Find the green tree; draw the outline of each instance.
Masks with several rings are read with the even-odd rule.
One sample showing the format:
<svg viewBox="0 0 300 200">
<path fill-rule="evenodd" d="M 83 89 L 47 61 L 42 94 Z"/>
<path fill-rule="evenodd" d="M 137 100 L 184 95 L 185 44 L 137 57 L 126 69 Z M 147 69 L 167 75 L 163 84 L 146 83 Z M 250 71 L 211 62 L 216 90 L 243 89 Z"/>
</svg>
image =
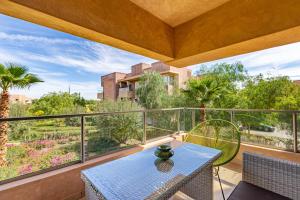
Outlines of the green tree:
<svg viewBox="0 0 300 200">
<path fill-rule="evenodd" d="M 244 66 L 239 62 L 232 64 L 222 63 L 216 64 L 209 68 L 206 66 L 201 66 L 197 73 L 201 76 L 209 77 L 215 81 L 219 88 L 223 88 L 223 93 L 221 94 L 222 98 L 218 98 L 213 101 L 211 106 L 218 108 L 233 108 L 238 106 L 240 98 L 237 94 L 241 86 L 245 81 L 249 79 L 247 72 L 244 68 Z"/>
<path fill-rule="evenodd" d="M 200 66 L 200 67 L 196 73 L 198 78 L 191 79 L 187 85 L 187 89 L 183 91 L 187 98 L 188 104 L 192 107 L 196 105 L 201 107 L 199 108 L 204 108 L 208 106 L 214 107 L 229 108 L 235 107 L 237 103 L 238 99 L 237 95 L 238 87 L 240 83 L 247 79 L 247 73 L 244 68 L 243 64 L 239 63 L 231 64 L 222 63 L 211 66 L 213 67 L 208 67 L 204 65 Z M 202 110 L 200 117 L 201 121 L 205 120 L 206 116 L 205 110 Z"/>
<path fill-rule="evenodd" d="M 246 82 L 244 88 L 239 92 L 240 102 L 242 108 L 256 109 L 279 110 L 299 110 L 300 106 L 300 86 L 294 83 L 287 76 L 273 77 L 265 78 L 262 74 L 257 76 L 253 77 Z M 291 129 L 291 117 L 290 113 L 275 113 L 256 112 L 251 114 L 251 116 L 259 120 L 240 119 L 241 122 L 256 126 L 260 123 L 280 127 L 284 129 Z M 248 123 L 251 122 L 252 124 Z"/>
<path fill-rule="evenodd" d="M 203 77 L 201 78 L 196 78 L 189 80 L 187 87 L 187 89 L 183 91 L 187 98 L 189 102 L 195 105 L 199 105 L 202 110 L 199 112 L 201 112 L 200 121 L 205 121 L 206 117 L 206 112 L 204 109 L 208 106 L 215 100 L 221 97 L 222 92 L 223 88 L 219 86 L 218 85 L 216 81 L 209 77 Z"/>
<path fill-rule="evenodd" d="M 286 76 L 265 78 L 261 75 L 254 77 L 246 82 L 245 87 L 240 91 L 239 95 L 244 101 L 244 105 L 246 108 L 257 109 L 279 109 L 294 110 L 299 109 L 300 103 L 300 87 L 294 83 Z"/>
<path fill-rule="evenodd" d="M 27 68 L 23 66 L 16 64 L 10 63 L 6 65 L 0 64 L 0 86 L 2 90 L 1 94 L 0 109 L 0 118 L 7 118 L 9 115 L 9 88 L 27 88 L 34 84 L 43 81 L 39 77 L 33 74 L 29 73 Z M 6 158 L 7 146 L 6 148 L 8 133 L 8 123 L 3 121 L 0 125 L 0 166 L 6 165 Z"/>
<path fill-rule="evenodd" d="M 147 72 L 141 76 L 138 87 L 136 91 L 139 103 L 145 108 L 148 109 L 153 109 L 161 107 L 163 99 L 166 94 L 165 85 L 163 78 L 158 72 Z"/>
<path fill-rule="evenodd" d="M 31 113 L 33 113 L 33 115 L 40 115 L 41 113 L 44 115 L 66 114 L 70 114 L 79 113 L 85 112 L 85 106 L 86 104 L 84 99 L 80 97 L 77 93 L 71 94 L 70 94 L 66 92 L 60 92 L 58 93 L 54 92 L 48 94 L 33 102 L 30 108 Z"/>
<path fill-rule="evenodd" d="M 237 82 L 245 81 L 248 77 L 247 71 L 245 69 L 242 63 L 241 62 L 237 62 L 233 64 L 223 63 L 218 63 L 210 67 L 203 65 L 196 71 L 196 75 L 200 76 L 205 75 L 214 76 L 212 77 L 217 77 L 217 81 L 222 82 L 226 81 L 227 85 L 229 83 L 231 87 L 235 87 Z"/>
</svg>

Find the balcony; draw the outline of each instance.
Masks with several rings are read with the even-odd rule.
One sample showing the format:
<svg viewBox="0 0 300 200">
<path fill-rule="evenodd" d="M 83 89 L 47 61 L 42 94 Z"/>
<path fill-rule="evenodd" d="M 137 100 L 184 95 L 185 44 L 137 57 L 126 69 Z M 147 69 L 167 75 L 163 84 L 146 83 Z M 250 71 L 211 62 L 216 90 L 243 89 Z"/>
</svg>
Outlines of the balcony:
<svg viewBox="0 0 300 200">
<path fill-rule="evenodd" d="M 24 133 L 27 131 L 27 136 L 18 141 L 14 140 L 12 136 L 9 140 L 8 147 L 10 166 L 1 171 L 0 199 L 17 199 L 21 195 L 31 197 L 28 199 L 40 199 L 41 195 L 45 199 L 79 199 L 84 197 L 84 190 L 83 183 L 80 178 L 80 171 L 84 169 L 128 155 L 156 145 L 174 140 L 182 140 L 183 136 L 199 123 L 202 109 L 194 108 L 173 108 L 175 109 L 139 110 L 124 112 L 83 114 L 16 118 L 1 119 L 1 122 L 8 121 L 10 128 L 10 135 L 16 134 L 16 127 Z M 220 172 L 226 197 L 228 196 L 241 178 L 242 152 L 253 152 L 300 163 L 299 153 L 299 131 L 297 127 L 300 121 L 297 111 L 249 110 L 225 109 L 205 109 L 207 119 L 222 119 L 230 121 L 237 125 L 242 133 L 241 137 L 242 141 L 240 150 L 234 160 L 222 167 Z M 215 199 L 222 199 L 217 180 L 214 181 Z M 187 199 L 183 194 L 179 193 L 173 198 L 178 199 Z M 132 124 L 123 122 L 133 120 Z"/>
<path fill-rule="evenodd" d="M 129 89 L 129 87 L 124 87 L 126 88 L 119 88 L 119 93 L 118 98 L 128 98 L 126 99 L 134 98 L 134 92 Z"/>
<path fill-rule="evenodd" d="M 0 3 L 1 13 L 72 34 L 155 59 L 176 67 L 182 67 L 292 43 L 300 40 L 300 22 L 299 17 L 300 3 L 294 0 L 280 1 L 270 1 L 266 0 L 256 1 L 221 0 L 208 2 L 196 0 L 151 4 L 146 1 L 130 0 L 118 1 L 120 9 L 116 9 L 116 1 L 86 1 L 83 7 L 82 0 L 66 1 L 43 1 L 5 0 Z M 0 124 L 6 121 L 9 125 L 8 160 L 9 166 L 0 170 L 0 199 L 84 199 L 84 187 L 80 177 L 81 170 L 137 152 L 154 145 L 172 140 L 181 140 L 183 136 L 197 126 L 200 120 L 201 110 L 193 108 L 178 108 L 158 110 L 142 110 L 126 112 L 50 116 L 0 119 Z M 207 119 L 224 119 L 237 125 L 242 133 L 242 142 L 238 156 L 220 171 L 227 197 L 235 185 L 241 178 L 242 156 L 243 151 L 255 152 L 299 163 L 299 111 L 242 110 L 220 109 L 206 109 Z M 121 98 L 129 98 L 134 95 L 122 88 L 119 93 Z M 174 199 L 187 199 L 183 194 L 178 194 Z M 133 126 L 129 130 L 128 123 Z M 214 189 L 218 190 L 217 184 Z"/>
</svg>

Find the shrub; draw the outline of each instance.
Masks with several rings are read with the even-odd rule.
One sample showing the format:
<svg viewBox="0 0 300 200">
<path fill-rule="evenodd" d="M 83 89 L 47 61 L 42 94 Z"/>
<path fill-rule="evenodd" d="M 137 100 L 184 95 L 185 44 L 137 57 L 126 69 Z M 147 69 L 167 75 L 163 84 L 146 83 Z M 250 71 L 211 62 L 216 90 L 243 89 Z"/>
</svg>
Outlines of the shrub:
<svg viewBox="0 0 300 200">
<path fill-rule="evenodd" d="M 36 116 L 41 116 L 45 114 L 44 111 L 40 110 L 38 110 L 33 113 L 35 117 Z"/>
<path fill-rule="evenodd" d="M 128 113 L 104 115 L 94 117 L 95 123 L 101 136 L 104 137 L 109 137 L 121 144 L 125 144 L 130 139 L 134 139 L 141 140 L 142 136 L 143 129 L 142 120 L 142 113 L 132 112 L 133 113 Z M 105 101 L 98 104 L 97 108 L 99 112 L 111 112 L 124 111 L 137 110 L 141 108 L 135 103 L 130 101 L 121 101 L 113 102 Z"/>
<path fill-rule="evenodd" d="M 22 117 L 27 116 L 29 115 L 28 108 L 30 106 L 20 103 L 13 103 L 11 104 L 10 105 L 10 109 L 9 116 L 12 117 Z"/>
<path fill-rule="evenodd" d="M 28 124 L 29 123 L 22 121 L 18 122 L 10 122 L 9 125 L 10 130 L 9 131 L 9 140 L 19 140 L 23 138 L 25 138 L 23 137 L 29 133 L 29 129 Z"/>
<path fill-rule="evenodd" d="M 87 149 L 89 153 L 92 152 L 96 152 L 100 153 L 105 152 L 112 148 L 116 148 L 120 146 L 119 145 L 115 140 L 107 138 L 108 137 L 89 137 L 88 140 L 88 147 Z"/>
<path fill-rule="evenodd" d="M 81 124 L 80 118 L 78 117 L 70 117 L 65 119 L 65 124 L 68 126 L 80 126 Z"/>
<path fill-rule="evenodd" d="M 20 145 L 9 145 L 7 151 L 7 159 L 9 164 L 17 164 L 21 160 L 27 156 L 27 152 L 25 147 Z"/>
<path fill-rule="evenodd" d="M 18 176 L 18 171 L 16 167 L 17 166 L 7 166 L 5 167 L 1 167 L 0 174 L 0 180 L 4 180 Z"/>
<path fill-rule="evenodd" d="M 52 167 L 64 164 L 65 163 L 71 162 L 71 161 L 75 160 L 76 156 L 74 152 L 69 152 L 71 153 L 64 154 L 66 155 L 54 156 L 50 161 Z"/>
<path fill-rule="evenodd" d="M 28 165 L 21 166 L 18 171 L 18 174 L 21 175 L 27 174 L 32 172 L 33 168 L 32 164 L 26 164 Z"/>
<path fill-rule="evenodd" d="M 77 142 L 68 143 L 68 145 L 64 145 L 59 147 L 59 151 L 60 149 L 61 151 L 66 153 L 70 152 L 74 152 L 79 155 L 80 151 L 80 143 L 78 139 Z"/>
<path fill-rule="evenodd" d="M 37 141 L 29 142 L 27 145 L 32 148 L 37 149 L 47 148 L 51 148 L 55 146 L 56 142 L 53 140 L 39 140 Z"/>
<path fill-rule="evenodd" d="M 35 165 L 39 167 L 39 169 L 43 169 L 59 165 L 69 161 L 71 161 L 71 159 L 67 159 L 66 156 L 67 153 L 60 149 L 52 149 L 52 150 L 45 154 L 41 156 L 39 160 L 35 161 Z M 71 158 L 75 160 L 76 158 L 76 153 L 72 152 L 69 152 L 73 155 L 75 155 Z"/>
</svg>

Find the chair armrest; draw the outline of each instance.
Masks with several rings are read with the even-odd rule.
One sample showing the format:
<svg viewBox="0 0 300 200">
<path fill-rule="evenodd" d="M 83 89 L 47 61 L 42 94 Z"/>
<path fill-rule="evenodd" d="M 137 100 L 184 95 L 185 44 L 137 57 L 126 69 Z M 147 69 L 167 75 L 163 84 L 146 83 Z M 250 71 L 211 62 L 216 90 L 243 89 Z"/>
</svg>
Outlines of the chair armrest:
<svg viewBox="0 0 300 200">
<path fill-rule="evenodd" d="M 300 199 L 300 164 L 295 163 L 288 161 L 273 158 L 247 152 L 243 154 L 243 170 L 242 179 L 247 182 L 271 191 L 290 198 L 295 199 Z"/>
</svg>

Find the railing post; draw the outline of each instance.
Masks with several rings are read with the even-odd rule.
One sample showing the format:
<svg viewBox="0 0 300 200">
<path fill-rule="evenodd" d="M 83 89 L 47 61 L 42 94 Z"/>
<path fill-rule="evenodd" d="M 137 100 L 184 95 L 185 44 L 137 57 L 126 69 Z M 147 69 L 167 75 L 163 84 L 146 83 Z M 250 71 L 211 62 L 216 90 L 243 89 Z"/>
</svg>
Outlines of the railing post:
<svg viewBox="0 0 300 200">
<path fill-rule="evenodd" d="M 177 122 L 177 131 L 178 129 L 177 134 L 180 134 L 180 113 L 181 109 L 178 109 Z"/>
<path fill-rule="evenodd" d="M 182 119 L 183 125 L 183 132 L 186 132 L 185 119 L 186 121 L 186 108 L 185 107 L 181 110 L 183 110 L 183 121 Z"/>
<path fill-rule="evenodd" d="M 142 143 L 145 144 L 146 144 L 147 137 L 146 136 L 147 122 L 147 116 L 146 111 L 143 111 L 143 134 Z"/>
<path fill-rule="evenodd" d="M 195 126 L 195 110 L 193 108 L 192 113 L 192 128 L 196 127 Z"/>
<path fill-rule="evenodd" d="M 84 132 L 85 133 L 84 129 L 85 117 L 83 116 L 81 116 L 81 162 L 84 163 L 85 161 L 85 136 Z"/>
<path fill-rule="evenodd" d="M 232 124 L 234 120 L 234 111 L 230 111 L 230 120 Z"/>
<path fill-rule="evenodd" d="M 293 137 L 294 141 L 293 145 L 294 143 L 294 148 L 293 148 L 295 153 L 299 152 L 298 151 L 298 143 L 297 138 L 298 140 L 297 135 L 297 113 L 293 112 L 292 119 L 292 125 Z"/>
</svg>

